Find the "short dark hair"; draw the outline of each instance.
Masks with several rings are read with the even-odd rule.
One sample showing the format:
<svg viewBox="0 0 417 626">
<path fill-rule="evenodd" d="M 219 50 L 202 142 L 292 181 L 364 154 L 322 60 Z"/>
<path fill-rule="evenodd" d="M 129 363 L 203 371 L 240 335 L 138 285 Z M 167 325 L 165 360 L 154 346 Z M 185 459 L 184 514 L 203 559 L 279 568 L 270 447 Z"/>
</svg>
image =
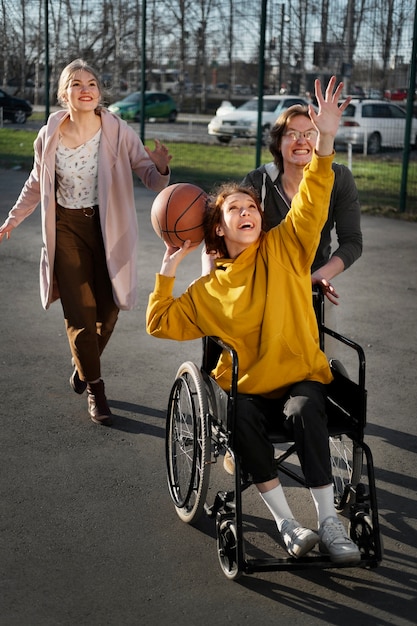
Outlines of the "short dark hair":
<svg viewBox="0 0 417 626">
<path fill-rule="evenodd" d="M 288 126 L 289 121 L 295 117 L 302 116 L 310 119 L 308 106 L 299 104 L 297 104 L 290 107 L 280 114 L 280 115 L 275 122 L 270 132 L 270 140 L 269 149 L 280 172 L 284 172 L 284 167 L 281 149 L 281 145 L 282 137 Z"/>
</svg>

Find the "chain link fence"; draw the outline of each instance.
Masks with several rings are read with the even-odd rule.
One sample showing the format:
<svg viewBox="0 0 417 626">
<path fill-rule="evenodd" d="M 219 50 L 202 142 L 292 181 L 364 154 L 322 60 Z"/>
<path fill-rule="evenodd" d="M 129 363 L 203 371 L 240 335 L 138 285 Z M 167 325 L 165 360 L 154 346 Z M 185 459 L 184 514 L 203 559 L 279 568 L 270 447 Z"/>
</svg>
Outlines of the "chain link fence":
<svg viewBox="0 0 417 626">
<path fill-rule="evenodd" d="M 414 117 L 411 121 L 410 143 L 417 147 L 417 128 L 415 86 L 410 88 L 410 79 L 415 62 L 415 26 L 416 0 L 323 0 L 319 3 L 308 0 L 238 0 L 26 0 L 3 0 L 0 9 L 1 46 L 0 51 L 0 84 L 10 93 L 28 98 L 36 104 L 43 104 L 46 98 L 54 105 L 57 79 L 63 66 L 76 57 L 84 57 L 98 68 L 109 91 L 109 103 L 139 89 L 144 75 L 147 88 L 170 92 L 182 113 L 214 115 L 222 101 L 227 100 L 237 107 L 258 93 L 260 68 L 264 75 L 263 93 L 297 95 L 311 99 L 316 76 L 325 81 L 333 74 L 344 81 L 346 92 L 356 97 L 344 122 L 344 141 L 338 148 L 338 159 L 349 164 L 357 181 L 363 205 L 371 208 L 388 207 L 393 211 L 399 211 L 401 183 L 406 182 L 405 212 L 411 216 L 417 212 L 417 174 L 416 149 L 404 152 L 405 121 L 400 113 L 410 101 Z M 261 7 L 266 7 L 266 23 L 261 31 Z M 262 59 L 260 55 L 261 34 L 265 43 Z M 364 101 L 370 98 L 377 102 L 369 107 Z M 234 139 L 224 153 L 238 144 Z M 204 169 L 204 149 L 203 145 L 201 163 Z M 219 175 L 224 167 L 219 159 Z"/>
</svg>

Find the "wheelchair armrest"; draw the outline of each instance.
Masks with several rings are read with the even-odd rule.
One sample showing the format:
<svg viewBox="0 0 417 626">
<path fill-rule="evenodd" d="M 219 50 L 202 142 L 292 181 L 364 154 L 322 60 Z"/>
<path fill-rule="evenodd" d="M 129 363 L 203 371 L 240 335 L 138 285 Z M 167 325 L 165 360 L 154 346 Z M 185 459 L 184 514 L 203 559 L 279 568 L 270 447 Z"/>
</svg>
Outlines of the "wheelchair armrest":
<svg viewBox="0 0 417 626">
<path fill-rule="evenodd" d="M 205 336 L 203 339 L 203 356 L 202 369 L 208 373 L 212 371 L 216 365 L 222 352 L 225 351 L 229 353 L 232 365 L 232 381 L 234 380 L 237 385 L 238 367 L 238 357 L 237 353 L 233 347 L 223 341 L 221 338 L 213 336 Z"/>
<path fill-rule="evenodd" d="M 319 325 L 319 331 L 332 337 L 336 340 L 353 349 L 357 353 L 358 361 L 358 383 L 360 387 L 365 388 L 365 367 L 366 363 L 365 358 L 365 354 L 363 348 L 358 344 L 352 340 L 341 334 L 323 325 Z"/>
<path fill-rule="evenodd" d="M 212 336 L 205 336 L 203 339 L 203 351 L 202 370 L 209 375 L 216 365 L 222 352 L 225 351 L 229 354 L 231 361 L 231 379 L 227 405 L 227 429 L 229 433 L 233 432 L 234 408 L 237 395 L 238 367 L 238 356 L 235 349 L 218 337 Z"/>
</svg>

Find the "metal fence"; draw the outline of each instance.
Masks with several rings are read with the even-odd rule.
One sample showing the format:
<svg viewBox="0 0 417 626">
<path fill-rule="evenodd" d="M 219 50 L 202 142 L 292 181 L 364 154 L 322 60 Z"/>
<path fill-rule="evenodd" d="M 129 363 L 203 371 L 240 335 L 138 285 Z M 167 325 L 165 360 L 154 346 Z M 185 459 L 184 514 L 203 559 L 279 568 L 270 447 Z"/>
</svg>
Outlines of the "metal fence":
<svg viewBox="0 0 417 626">
<path fill-rule="evenodd" d="M 363 98 L 370 97 L 409 108 L 410 141 L 415 144 L 417 132 L 410 115 L 417 112 L 414 103 L 416 51 L 416 0 L 323 0 L 319 3 L 308 0 L 121 0 L 29 0 L 17 4 L 14 0 L 3 0 L 0 10 L 0 26 L 2 45 L 0 51 L 0 83 L 11 92 L 41 102 L 48 93 L 47 102 L 54 103 L 57 79 L 63 66 L 73 58 L 84 57 L 98 68 L 111 91 L 110 98 L 115 100 L 140 87 L 139 78 L 145 71 L 147 86 L 171 91 L 182 111 L 212 114 L 223 99 L 231 100 L 235 105 L 258 93 L 261 74 L 263 93 L 284 93 L 311 96 L 314 78 L 318 76 L 324 79 L 333 74 L 344 80 L 347 92 Z M 391 120 L 379 114 L 375 129 L 358 129 L 366 135 L 366 141 L 347 142 L 337 156 L 350 162 L 358 182 L 366 175 L 367 185 L 363 200 L 389 198 L 392 205 L 413 214 L 417 205 L 417 179 L 415 151 L 403 150 L 404 140 L 393 139 L 392 134 L 398 130 L 399 121 L 394 114 Z M 373 188 L 369 179 L 369 164 L 374 165 Z M 378 154 L 374 154 L 378 131 L 381 137 Z M 391 138 L 385 141 L 382 131 L 383 124 Z M 349 121 L 352 137 L 357 119 Z"/>
</svg>

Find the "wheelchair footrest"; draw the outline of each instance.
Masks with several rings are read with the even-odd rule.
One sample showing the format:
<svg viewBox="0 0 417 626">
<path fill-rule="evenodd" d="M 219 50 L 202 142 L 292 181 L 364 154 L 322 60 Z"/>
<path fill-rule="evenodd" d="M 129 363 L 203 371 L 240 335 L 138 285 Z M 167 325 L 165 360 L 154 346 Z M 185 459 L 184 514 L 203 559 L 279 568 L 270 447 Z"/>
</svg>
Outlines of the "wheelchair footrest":
<svg viewBox="0 0 417 626">
<path fill-rule="evenodd" d="M 359 563 L 351 565 L 344 563 L 335 563 L 331 561 L 329 556 L 325 555 L 320 555 L 316 556 L 310 556 L 301 557 L 297 559 L 292 557 L 257 559 L 245 559 L 243 570 L 247 574 L 252 574 L 258 572 L 278 571 L 292 569 L 303 569 L 316 567 L 322 569 L 338 568 L 357 567 L 375 567 L 379 564 L 376 558 L 368 558 L 363 554 Z"/>
</svg>

